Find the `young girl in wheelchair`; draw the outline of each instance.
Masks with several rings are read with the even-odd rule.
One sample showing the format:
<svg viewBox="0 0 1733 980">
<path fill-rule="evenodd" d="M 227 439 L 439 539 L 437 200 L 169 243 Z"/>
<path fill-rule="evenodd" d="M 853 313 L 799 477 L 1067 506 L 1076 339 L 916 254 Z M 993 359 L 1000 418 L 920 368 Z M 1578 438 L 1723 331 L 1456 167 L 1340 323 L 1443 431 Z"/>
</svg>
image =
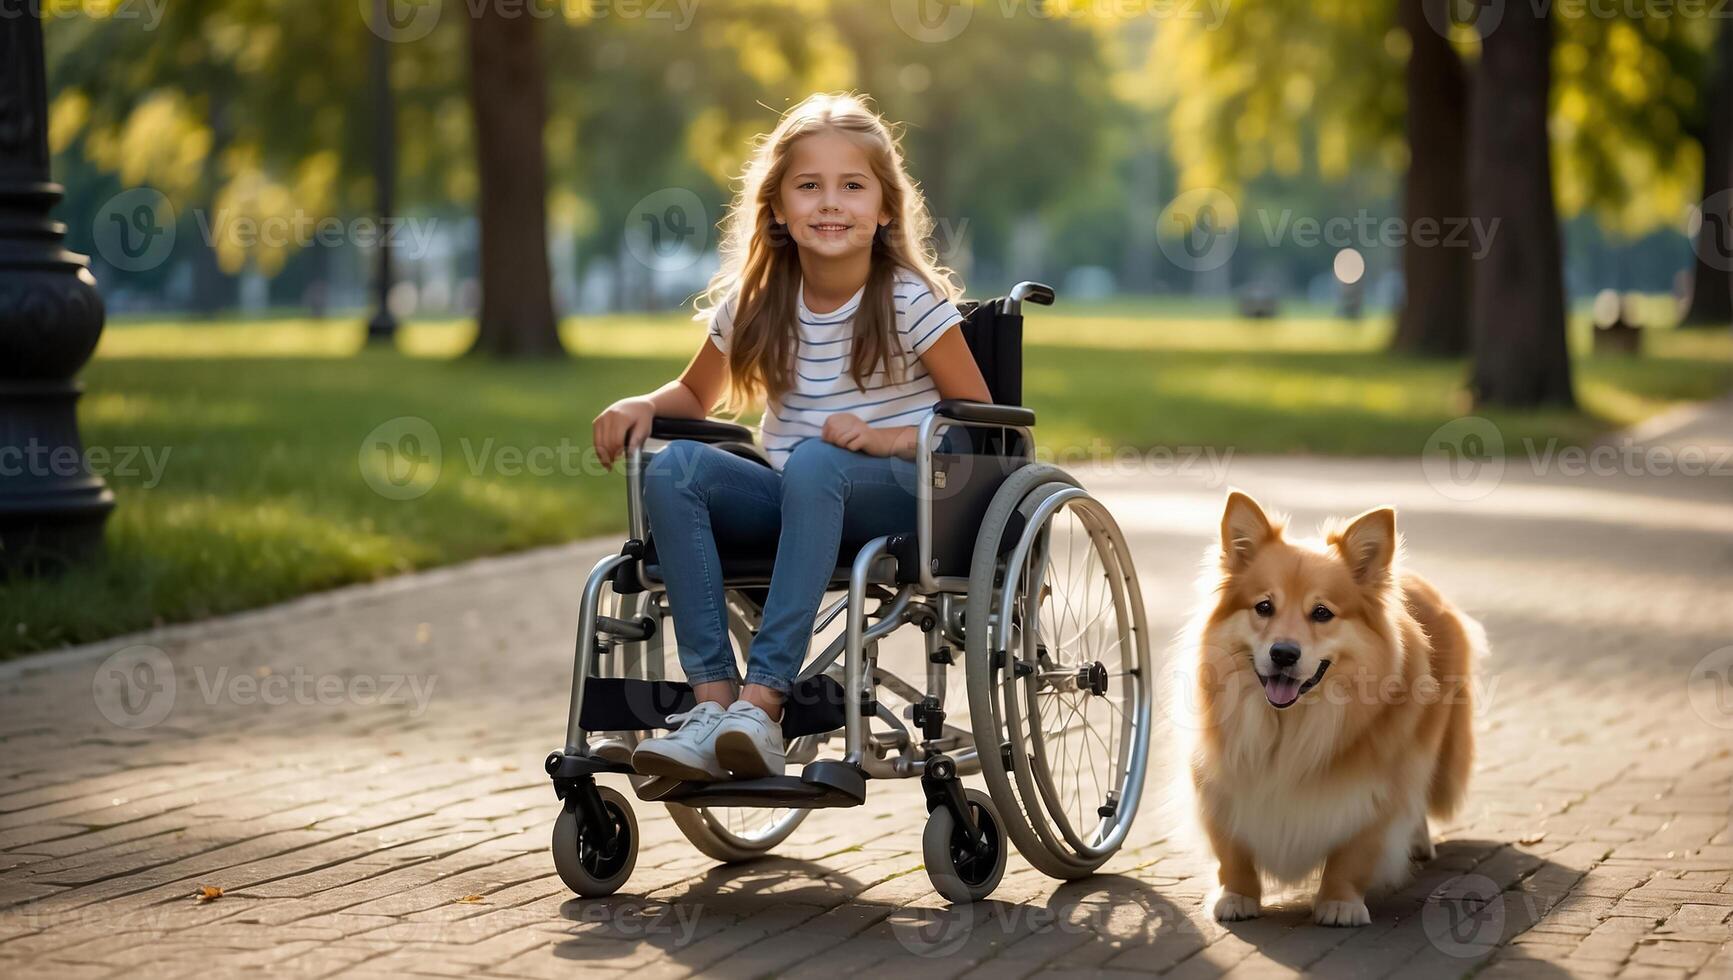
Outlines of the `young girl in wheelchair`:
<svg viewBox="0 0 1733 980">
<path fill-rule="evenodd" d="M 631 757 L 636 772 L 691 781 L 783 775 L 782 703 L 806 657 L 812 625 L 843 544 L 914 529 L 916 518 L 916 426 L 940 399 L 993 400 L 960 329 L 959 291 L 927 242 L 932 220 L 888 124 L 855 94 L 815 94 L 791 109 L 758 145 L 747 166 L 742 190 L 724 219 L 723 262 L 698 305 L 709 334 L 681 376 L 648 394 L 621 399 L 595 418 L 592 438 L 607 466 L 644 440 L 655 417 L 703 419 L 721 401 L 736 412 L 757 400 L 765 405 L 760 431 L 771 468 L 709 444 L 676 439 L 655 456 L 643 472 L 643 497 L 677 633 L 679 657 L 698 704 L 674 719 L 676 730 L 641 743 Z M 743 680 L 730 645 L 720 554 L 734 547 L 761 551 L 774 539 L 775 559 L 760 629 L 753 639 Z"/>
</svg>

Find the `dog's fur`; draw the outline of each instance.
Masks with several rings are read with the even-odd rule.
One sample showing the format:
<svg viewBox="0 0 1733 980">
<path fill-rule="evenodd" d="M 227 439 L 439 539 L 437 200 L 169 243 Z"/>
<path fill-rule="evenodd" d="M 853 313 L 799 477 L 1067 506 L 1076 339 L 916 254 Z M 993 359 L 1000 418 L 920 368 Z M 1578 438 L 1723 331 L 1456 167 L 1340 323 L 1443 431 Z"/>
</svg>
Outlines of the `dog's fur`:
<svg viewBox="0 0 1733 980">
<path fill-rule="evenodd" d="M 1221 527 L 1222 544 L 1213 603 L 1194 624 L 1198 741 L 1190 763 L 1201 822 L 1219 862 L 1219 889 L 1210 897 L 1214 917 L 1225 922 L 1259 915 L 1263 879 L 1286 883 L 1304 882 L 1322 866 L 1313 906 L 1314 920 L 1325 925 L 1369 924 L 1366 893 L 1400 883 L 1410 871 L 1409 860 L 1433 857 L 1427 814 L 1441 819 L 1452 814 L 1464 795 L 1472 759 L 1472 667 L 1487 643 L 1480 624 L 1454 608 L 1427 581 L 1397 568 L 1400 547 L 1393 509 L 1377 509 L 1327 529 L 1322 542 L 1291 542 L 1251 497 L 1235 491 L 1229 495 Z M 1273 657 L 1289 658 L 1299 658 L 1285 669 Z"/>
</svg>

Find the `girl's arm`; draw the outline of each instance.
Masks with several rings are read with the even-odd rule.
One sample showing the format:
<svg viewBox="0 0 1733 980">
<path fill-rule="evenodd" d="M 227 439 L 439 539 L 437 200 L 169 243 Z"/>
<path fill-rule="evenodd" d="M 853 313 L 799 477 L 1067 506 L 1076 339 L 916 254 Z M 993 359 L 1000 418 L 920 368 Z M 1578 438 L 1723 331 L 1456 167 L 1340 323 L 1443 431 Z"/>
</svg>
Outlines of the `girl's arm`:
<svg viewBox="0 0 1733 980">
<path fill-rule="evenodd" d="M 961 330 L 947 329 L 921 356 L 921 361 L 934 380 L 941 399 L 956 399 L 991 403 L 992 397 Z M 827 418 L 823 433 L 825 440 L 844 447 L 872 455 L 913 459 L 917 449 L 918 426 L 873 428 L 852 414 L 842 413 Z"/>
<path fill-rule="evenodd" d="M 593 420 L 593 441 L 599 460 L 608 468 L 629 450 L 643 444 L 655 417 L 703 419 L 722 396 L 727 380 L 726 357 L 707 336 L 699 350 L 679 377 L 645 395 L 628 397 L 615 402 Z"/>
</svg>

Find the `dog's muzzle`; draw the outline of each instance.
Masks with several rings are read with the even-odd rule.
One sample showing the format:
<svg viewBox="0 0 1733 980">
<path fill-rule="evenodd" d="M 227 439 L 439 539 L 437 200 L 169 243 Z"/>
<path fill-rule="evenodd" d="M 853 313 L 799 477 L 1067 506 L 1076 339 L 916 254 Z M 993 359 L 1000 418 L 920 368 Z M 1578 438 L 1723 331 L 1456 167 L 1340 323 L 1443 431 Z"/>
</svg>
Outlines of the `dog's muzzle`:
<svg viewBox="0 0 1733 980">
<path fill-rule="evenodd" d="M 1319 683 L 1331 665 L 1331 660 L 1322 660 L 1314 674 L 1308 679 L 1303 680 L 1288 673 L 1285 668 L 1274 675 L 1266 676 L 1260 673 L 1258 677 L 1265 691 L 1267 700 L 1278 709 L 1290 707 L 1306 692 Z"/>
</svg>

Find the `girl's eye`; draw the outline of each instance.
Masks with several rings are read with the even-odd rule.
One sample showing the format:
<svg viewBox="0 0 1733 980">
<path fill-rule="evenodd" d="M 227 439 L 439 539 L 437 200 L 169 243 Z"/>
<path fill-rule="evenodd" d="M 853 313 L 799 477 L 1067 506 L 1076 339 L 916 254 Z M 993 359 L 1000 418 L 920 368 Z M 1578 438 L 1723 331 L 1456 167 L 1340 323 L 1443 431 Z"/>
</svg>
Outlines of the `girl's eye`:
<svg viewBox="0 0 1733 980">
<path fill-rule="evenodd" d="M 858 182 L 850 182 L 849 186 L 853 189 L 864 189 L 864 185 Z"/>
<path fill-rule="evenodd" d="M 1311 617 L 1315 622 L 1322 623 L 1333 619 L 1335 614 L 1330 610 L 1321 604 L 1318 604 L 1311 612 Z"/>
<path fill-rule="evenodd" d="M 806 189 L 816 187 L 816 182 L 808 181 L 799 185 L 799 189 Z"/>
<path fill-rule="evenodd" d="M 1260 616 L 1266 618 L 1272 616 L 1275 610 L 1272 602 L 1268 599 L 1262 599 L 1254 607 L 1255 612 Z"/>
</svg>

